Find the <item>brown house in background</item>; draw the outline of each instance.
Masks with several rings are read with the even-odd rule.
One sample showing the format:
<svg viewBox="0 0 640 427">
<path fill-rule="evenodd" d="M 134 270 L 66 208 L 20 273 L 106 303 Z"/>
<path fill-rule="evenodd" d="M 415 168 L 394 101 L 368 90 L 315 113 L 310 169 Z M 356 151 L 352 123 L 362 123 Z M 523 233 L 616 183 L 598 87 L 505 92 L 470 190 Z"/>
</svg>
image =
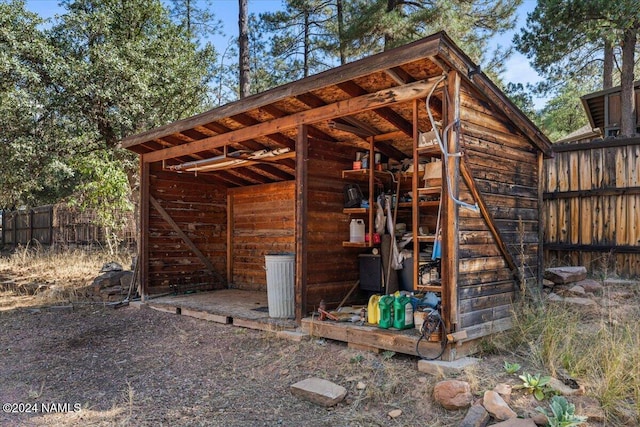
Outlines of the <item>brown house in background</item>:
<svg viewBox="0 0 640 427">
<path fill-rule="evenodd" d="M 295 254 L 295 316 L 297 323 L 309 327 L 308 315 L 324 300 L 330 309 L 342 302 L 360 278 L 359 255 L 382 251 L 374 231 L 376 196 L 397 192 L 397 223 L 404 223 L 413 245 L 413 260 L 433 250 L 434 240 L 442 239 L 440 281 L 421 284 L 418 261 L 410 268 L 415 290 L 433 291 L 442 298 L 441 311 L 447 333 L 456 337 L 447 341 L 443 358 L 449 361 L 473 352 L 478 338 L 510 327 L 510 305 L 529 287 L 539 284 L 542 272 L 542 158 L 552 155 L 550 142 L 443 32 L 416 42 L 315 75 L 124 140 L 122 146 L 139 154 L 142 180 L 141 208 L 142 250 L 140 261 L 142 291 L 145 297 L 181 289 L 229 289 L 266 294 L 265 254 L 289 252 Z M 346 334 L 315 322 L 314 333 L 340 339 L 416 354 L 413 346 L 398 343 L 402 334 L 368 340 L 366 328 Z M 357 183 L 366 203 L 345 209 L 344 188 Z M 353 218 L 365 223 L 366 242 L 350 241 L 350 223 Z M 425 184 L 422 167 L 432 170 L 434 165 L 440 178 Z M 364 156 L 371 160 L 366 167 L 354 171 L 354 160 Z M 366 290 L 351 294 L 351 301 L 366 302 Z M 448 155 L 444 155 L 431 130 L 437 130 Z M 440 342 L 422 342 L 426 350 L 440 347 Z"/>
</svg>

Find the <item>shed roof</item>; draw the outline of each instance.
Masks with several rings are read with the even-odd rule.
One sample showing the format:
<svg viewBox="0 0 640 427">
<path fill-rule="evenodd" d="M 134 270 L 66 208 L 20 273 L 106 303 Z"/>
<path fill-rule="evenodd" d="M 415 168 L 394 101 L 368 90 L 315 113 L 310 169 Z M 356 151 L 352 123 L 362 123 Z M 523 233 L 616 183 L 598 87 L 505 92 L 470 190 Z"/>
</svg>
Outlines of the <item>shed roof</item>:
<svg viewBox="0 0 640 427">
<path fill-rule="evenodd" d="M 294 149 L 297 125 L 309 125 L 308 137 L 334 143 L 338 142 L 366 148 L 372 136 L 376 141 L 376 148 L 384 154 L 399 160 L 411 156 L 412 138 L 412 99 L 425 97 L 436 80 L 444 73 L 454 69 L 463 76 L 463 84 L 503 110 L 518 130 L 530 140 L 533 145 L 547 156 L 551 156 L 551 143 L 543 133 L 521 112 L 443 31 L 410 44 L 387 51 L 260 93 L 167 125 L 125 138 L 122 142 L 123 147 L 143 155 L 144 162 L 162 161 L 171 168 L 216 157 L 223 157 L 261 150 Z M 294 176 L 294 160 L 284 153 L 271 161 L 249 162 L 241 174 L 230 167 L 217 173 L 217 178 L 232 186 L 253 184 L 290 179 Z M 419 131 L 431 130 L 430 123 L 423 114 L 418 124 Z M 434 105 L 443 105 L 436 94 Z M 434 111 L 437 119 L 440 112 Z"/>
</svg>

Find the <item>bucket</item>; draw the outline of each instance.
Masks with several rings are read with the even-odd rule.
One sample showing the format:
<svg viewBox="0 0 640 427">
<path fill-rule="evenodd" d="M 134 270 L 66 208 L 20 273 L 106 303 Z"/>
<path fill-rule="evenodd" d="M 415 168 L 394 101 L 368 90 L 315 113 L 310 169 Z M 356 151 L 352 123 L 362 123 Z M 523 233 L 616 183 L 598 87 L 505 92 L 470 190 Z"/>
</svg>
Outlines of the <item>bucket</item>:
<svg viewBox="0 0 640 427">
<path fill-rule="evenodd" d="M 265 259 L 267 282 L 267 291 L 269 316 L 273 318 L 295 318 L 295 254 L 274 254 L 272 255 L 265 255 Z"/>
<path fill-rule="evenodd" d="M 350 225 L 350 242 L 365 243 L 365 225 L 363 219 L 352 219 Z"/>
</svg>

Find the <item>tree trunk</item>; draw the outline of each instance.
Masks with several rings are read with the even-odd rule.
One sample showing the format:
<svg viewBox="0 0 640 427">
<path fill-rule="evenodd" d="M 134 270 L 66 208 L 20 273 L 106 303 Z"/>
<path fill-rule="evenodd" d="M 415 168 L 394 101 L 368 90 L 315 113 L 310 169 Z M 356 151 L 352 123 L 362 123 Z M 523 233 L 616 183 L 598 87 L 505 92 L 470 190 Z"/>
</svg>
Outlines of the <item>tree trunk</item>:
<svg viewBox="0 0 640 427">
<path fill-rule="evenodd" d="M 634 97 L 634 70 L 635 50 L 637 38 L 637 28 L 634 26 L 625 30 L 623 36 L 622 59 L 621 86 L 621 136 L 627 137 L 634 136 L 636 132 L 636 117 Z"/>
<path fill-rule="evenodd" d="M 344 27 L 343 4 L 343 0 L 337 0 L 336 3 L 337 12 L 338 28 L 338 43 L 340 60 L 340 64 L 343 65 L 346 63 L 346 53 L 345 44 Z"/>
<path fill-rule="evenodd" d="M 247 7 L 248 0 L 239 0 L 239 74 L 240 98 L 246 98 L 250 93 L 250 83 L 249 74 L 250 72 L 249 61 L 248 14 Z"/>
<path fill-rule="evenodd" d="M 304 77 L 309 77 L 309 67 L 310 45 L 310 30 L 309 15 L 309 11 L 305 5 L 304 16 L 304 45 L 303 50 L 304 48 L 303 71 Z"/>
<path fill-rule="evenodd" d="M 614 62 L 613 47 L 612 42 L 605 37 L 604 40 L 604 53 L 603 76 L 603 89 L 608 89 L 613 87 L 613 74 Z"/>
</svg>

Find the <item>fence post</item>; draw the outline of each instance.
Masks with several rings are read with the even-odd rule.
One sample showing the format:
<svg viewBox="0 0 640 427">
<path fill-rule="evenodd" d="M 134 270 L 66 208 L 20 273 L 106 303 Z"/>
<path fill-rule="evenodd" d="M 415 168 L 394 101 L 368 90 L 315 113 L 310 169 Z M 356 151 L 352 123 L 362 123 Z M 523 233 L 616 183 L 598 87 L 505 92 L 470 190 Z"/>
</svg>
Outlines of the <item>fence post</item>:
<svg viewBox="0 0 640 427">
<path fill-rule="evenodd" d="M 34 211 L 31 207 L 29 210 L 27 218 L 28 222 L 28 238 L 26 243 L 27 245 L 31 244 L 31 243 L 33 239 L 33 223 Z"/>
<path fill-rule="evenodd" d="M 54 216 L 54 210 L 53 205 L 50 205 L 49 210 L 49 222 L 48 220 L 49 228 L 49 240 L 48 244 L 51 246 L 55 245 L 54 244 L 54 230 L 53 226 Z"/>
<path fill-rule="evenodd" d="M 17 247 L 17 235 L 18 221 L 17 216 L 18 218 L 18 211 L 16 210 L 17 211 L 13 211 L 13 242 L 14 248 Z"/>
</svg>

